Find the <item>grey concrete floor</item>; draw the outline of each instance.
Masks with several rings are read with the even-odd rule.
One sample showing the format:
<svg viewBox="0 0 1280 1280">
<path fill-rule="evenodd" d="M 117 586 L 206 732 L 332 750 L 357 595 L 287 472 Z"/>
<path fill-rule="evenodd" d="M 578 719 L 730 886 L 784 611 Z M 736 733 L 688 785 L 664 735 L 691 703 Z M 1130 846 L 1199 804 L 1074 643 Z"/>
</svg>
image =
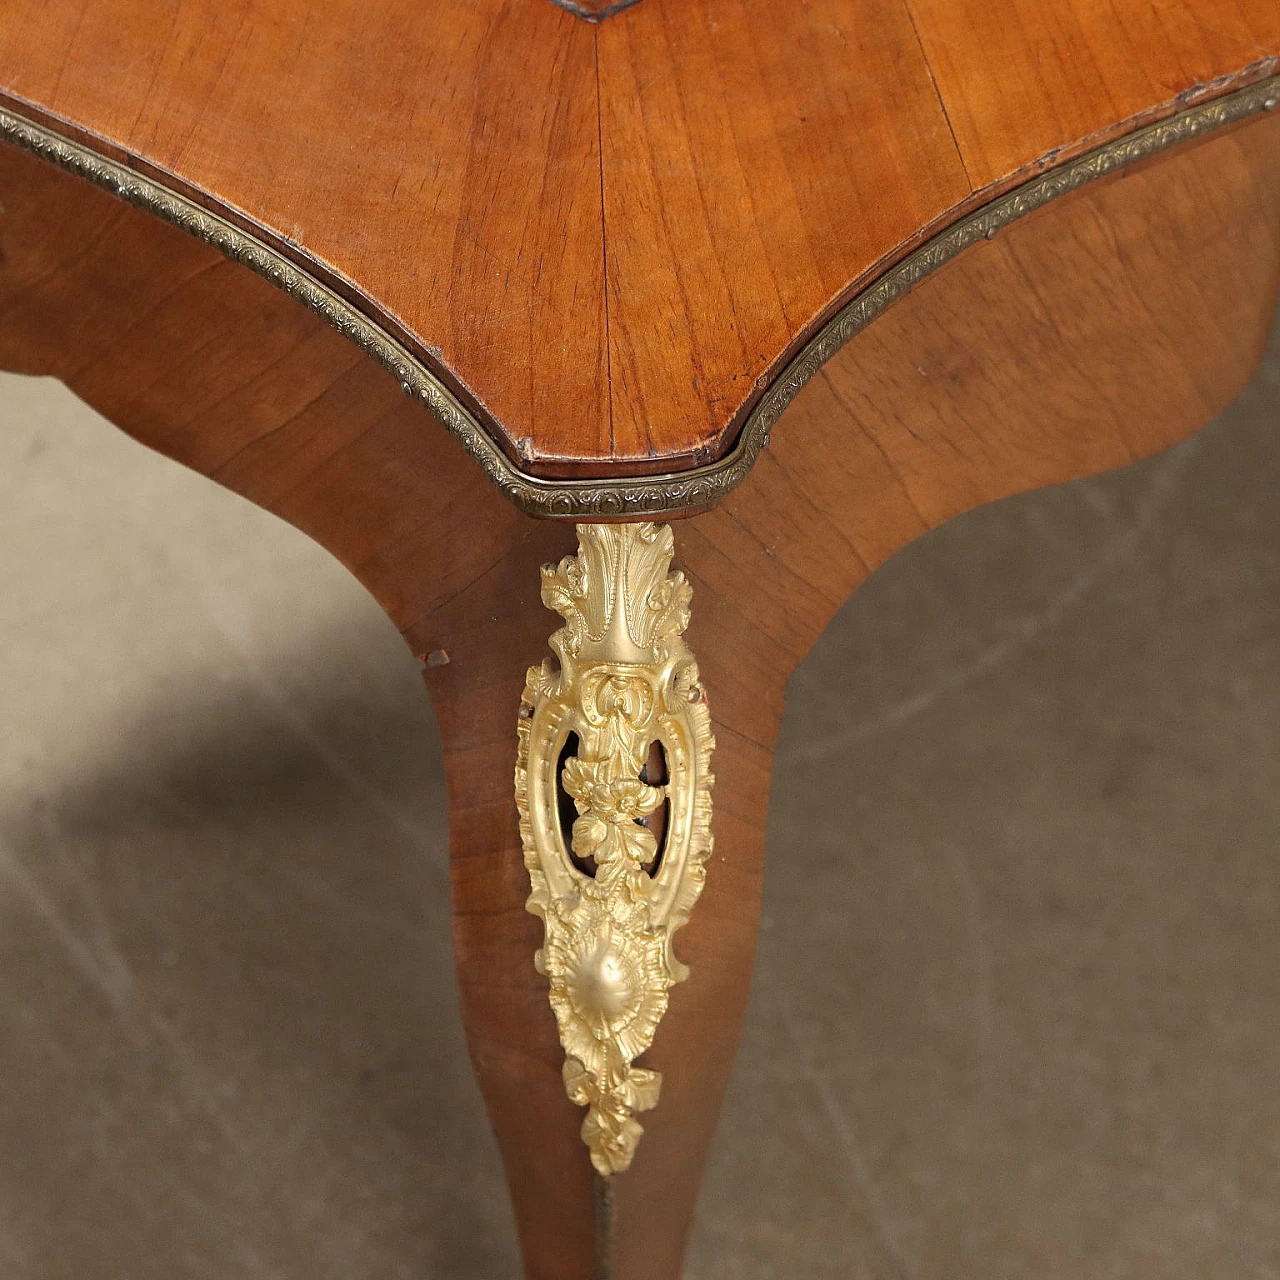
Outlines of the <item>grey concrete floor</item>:
<svg viewBox="0 0 1280 1280">
<path fill-rule="evenodd" d="M 744 1044 L 715 1150 L 688 1274 L 698 1280 L 1193 1279 L 1280 1277 L 1280 346 L 1235 409 L 1187 445 L 1129 471 L 992 506 L 951 524 L 897 556 L 846 607 L 794 682 L 777 767 L 762 948 Z M 491 1280 L 517 1271 L 498 1163 L 466 1063 L 449 958 L 441 749 L 414 663 L 383 616 L 345 572 L 294 530 L 125 439 L 55 384 L 7 377 L 0 386 L 0 1274 L 2 1280 Z"/>
</svg>

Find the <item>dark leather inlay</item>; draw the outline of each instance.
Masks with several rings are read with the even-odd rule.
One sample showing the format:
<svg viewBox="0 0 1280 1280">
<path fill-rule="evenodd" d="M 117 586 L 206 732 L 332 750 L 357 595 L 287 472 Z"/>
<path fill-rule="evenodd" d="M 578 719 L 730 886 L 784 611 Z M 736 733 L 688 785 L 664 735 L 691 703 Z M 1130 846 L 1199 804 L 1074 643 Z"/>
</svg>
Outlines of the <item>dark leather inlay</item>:
<svg viewBox="0 0 1280 1280">
<path fill-rule="evenodd" d="M 551 0 L 551 2 L 577 17 L 589 22 L 596 23 L 636 4 L 640 0 Z"/>
</svg>

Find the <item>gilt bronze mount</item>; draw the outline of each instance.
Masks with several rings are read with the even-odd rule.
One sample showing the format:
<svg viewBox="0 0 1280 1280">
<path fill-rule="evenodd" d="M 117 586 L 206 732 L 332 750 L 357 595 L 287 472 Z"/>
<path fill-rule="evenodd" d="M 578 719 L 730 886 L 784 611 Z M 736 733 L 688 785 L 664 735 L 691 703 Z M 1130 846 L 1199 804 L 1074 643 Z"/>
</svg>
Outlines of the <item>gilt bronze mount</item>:
<svg viewBox="0 0 1280 1280">
<path fill-rule="evenodd" d="M 560 664 L 545 661 L 529 670 L 519 720 L 515 786 L 523 848 L 532 888 L 527 907 L 545 923 L 545 939 L 534 963 L 550 980 L 550 999 L 565 1052 L 564 1081 L 570 1099 L 589 1108 L 581 1130 L 596 1171 L 607 1176 L 628 1169 L 643 1129 L 634 1115 L 657 1105 L 662 1077 L 633 1063 L 651 1046 L 672 986 L 689 974 L 673 953 L 672 936 L 687 920 L 702 889 L 712 844 L 710 758 L 714 745 L 705 693 L 695 660 L 681 636 L 689 620 L 691 589 L 682 572 L 670 572 L 674 539 L 669 526 L 634 524 L 578 525 L 579 553 L 542 569 L 542 601 L 566 620 L 548 641 Z"/>
</svg>

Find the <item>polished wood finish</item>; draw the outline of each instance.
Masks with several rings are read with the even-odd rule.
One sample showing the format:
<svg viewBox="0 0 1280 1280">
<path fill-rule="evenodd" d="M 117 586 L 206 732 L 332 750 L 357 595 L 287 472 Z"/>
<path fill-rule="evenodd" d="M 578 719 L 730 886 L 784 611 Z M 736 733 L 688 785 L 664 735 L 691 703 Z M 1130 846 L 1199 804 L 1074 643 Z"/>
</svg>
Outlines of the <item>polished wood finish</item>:
<svg viewBox="0 0 1280 1280">
<path fill-rule="evenodd" d="M 136 167 L 210 203 L 359 299 L 369 314 L 413 340 L 419 355 L 470 394 L 480 412 L 509 425 L 511 444 L 573 426 L 592 456 L 609 454 L 594 28 L 546 0 L 468 0 L 451 4 L 341 0 L 295 9 L 247 0 L 84 0 L 66 5 L 0 0 L 0 100 L 72 123 L 71 132 L 105 140 L 108 155 L 136 157 Z"/>
<path fill-rule="evenodd" d="M 753 399 L 833 307 L 924 236 L 1027 173 L 1174 110 L 1189 96 L 1219 94 L 1272 71 L 1280 54 L 1280 18 L 1273 0 L 1195 0 L 985 4 L 972 0 L 731 0 L 644 0 L 593 23 L 544 0 L 383 0 L 375 6 L 352 0 L 294 9 L 252 0 L 0 0 L 0 100 L 99 144 L 227 213 L 347 291 L 458 390 L 514 461 L 538 475 L 611 475 L 694 466 L 730 446 Z"/>
<path fill-rule="evenodd" d="M 1258 75 L 1274 74 L 1280 49 L 1280 6 L 1179 0 L 1113 5 L 1090 0 L 1001 0 L 909 0 L 909 5 L 970 179 L 977 189 L 1026 169 L 1029 155 L 1056 160 L 1065 139 L 1097 140 L 1114 135 L 1121 121 L 1131 125 L 1151 119 L 1155 103 L 1175 97 L 1184 103 L 1219 92 L 1222 69 L 1230 64 Z"/>
<path fill-rule="evenodd" d="M 764 377 L 848 283 L 869 269 L 868 252 L 880 258 L 971 194 L 906 11 L 878 0 L 819 0 L 802 5 L 746 0 L 729 23 L 709 0 L 644 0 L 637 10 L 600 28 L 605 217 L 608 240 L 609 333 L 615 439 L 620 450 L 668 456 L 701 447 L 706 458 L 722 453 L 727 423 L 738 419 Z"/>
<path fill-rule="evenodd" d="M 664 1072 L 664 1089 L 631 1172 L 616 1181 L 615 1280 L 674 1280 L 745 1001 L 759 900 L 771 753 L 789 676 L 840 604 L 887 556 L 952 515 L 1010 493 L 1125 464 L 1185 437 L 1225 406 L 1246 380 L 1262 349 L 1280 284 L 1280 116 L 1266 116 L 1063 199 L 934 274 L 845 348 L 791 405 L 751 478 L 717 507 L 677 525 L 677 559 L 695 586 L 689 639 L 709 688 L 717 738 L 716 851 L 704 896 L 676 944 L 694 977 L 677 988 L 646 1063 Z M 289 520 L 329 548 L 374 593 L 425 666 L 445 748 L 450 792 L 455 938 L 469 1045 L 508 1170 L 529 1277 L 586 1280 L 592 1274 L 590 1167 L 558 1075 L 562 1057 L 542 980 L 531 966 L 541 927 L 523 908 L 527 891 L 511 790 L 515 718 L 525 666 L 541 658 L 557 619 L 538 604 L 538 566 L 573 549 L 572 530 L 527 519 L 502 500 L 451 439 L 400 394 L 394 380 L 282 293 L 177 231 L 19 152 L 0 148 L 0 366 L 58 376 L 125 430 Z"/>
</svg>

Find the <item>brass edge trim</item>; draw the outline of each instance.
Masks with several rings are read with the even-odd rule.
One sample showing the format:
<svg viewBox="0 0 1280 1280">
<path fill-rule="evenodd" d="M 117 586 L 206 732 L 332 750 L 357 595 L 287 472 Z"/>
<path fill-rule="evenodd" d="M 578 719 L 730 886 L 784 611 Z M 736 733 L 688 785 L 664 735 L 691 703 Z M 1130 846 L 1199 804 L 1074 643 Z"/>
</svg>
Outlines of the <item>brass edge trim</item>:
<svg viewBox="0 0 1280 1280">
<path fill-rule="evenodd" d="M 839 349 L 918 282 L 968 248 L 1063 195 L 1177 145 L 1280 104 L 1280 76 L 1274 76 L 1139 129 L 1088 152 L 1025 183 L 936 234 L 848 302 L 803 347 L 770 385 L 748 416 L 734 449 L 716 462 L 681 472 L 606 480 L 545 480 L 521 473 L 444 383 L 394 338 L 332 290 L 251 235 L 168 188 L 5 108 L 0 108 L 0 138 L 69 171 L 197 237 L 291 295 L 393 373 L 406 393 L 430 409 L 508 499 L 524 512 L 537 517 L 582 520 L 620 518 L 634 520 L 713 504 L 743 481 L 768 441 L 769 431 L 798 392 Z"/>
<path fill-rule="evenodd" d="M 335 292 L 271 248 L 227 220 L 133 170 L 5 108 L 0 108 L 0 138 L 88 181 L 205 242 L 231 260 L 245 266 L 298 301 L 380 363 L 400 381 L 404 393 L 426 405 L 504 492 L 521 506 L 540 514 L 541 503 L 527 504 L 520 495 L 531 482 L 514 468 L 451 390 L 401 344 Z"/>
</svg>

